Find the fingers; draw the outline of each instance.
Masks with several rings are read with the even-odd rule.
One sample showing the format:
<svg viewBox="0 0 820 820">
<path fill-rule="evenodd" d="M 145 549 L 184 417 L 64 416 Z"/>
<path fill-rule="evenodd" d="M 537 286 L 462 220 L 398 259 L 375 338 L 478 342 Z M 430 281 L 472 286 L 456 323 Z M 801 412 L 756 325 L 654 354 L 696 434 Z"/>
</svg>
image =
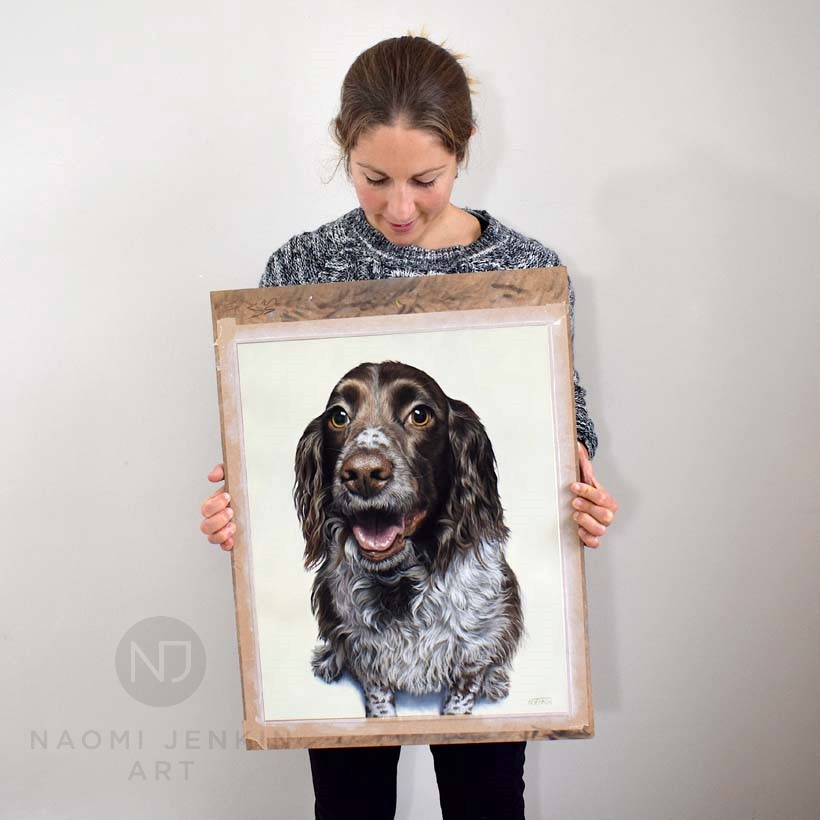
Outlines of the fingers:
<svg viewBox="0 0 820 820">
<path fill-rule="evenodd" d="M 578 534 L 581 541 L 588 547 L 597 548 L 601 543 L 600 539 L 606 532 L 608 527 L 613 521 L 618 508 L 616 500 L 595 479 L 592 474 L 592 483 L 573 483 L 571 489 L 576 495 L 572 503 L 573 509 L 573 519 L 578 525 Z"/>
<path fill-rule="evenodd" d="M 229 551 L 233 548 L 234 544 L 233 536 L 236 530 L 236 524 L 232 522 L 229 525 L 211 535 L 208 536 L 208 540 L 212 543 L 219 544 L 223 551 Z"/>
<path fill-rule="evenodd" d="M 572 484 L 571 489 L 576 495 L 589 501 L 595 505 L 611 509 L 613 513 L 617 511 L 618 507 L 617 503 L 613 497 L 596 481 L 595 485 L 583 483 L 576 483 Z"/>
<path fill-rule="evenodd" d="M 233 508 L 229 507 L 225 507 L 218 511 L 204 517 L 200 527 L 201 532 L 209 536 L 213 535 L 230 523 L 234 513 Z M 211 543 L 218 543 L 216 540 Z"/>
<path fill-rule="evenodd" d="M 607 527 L 588 514 L 577 511 L 573 513 L 573 520 L 583 529 L 591 535 L 598 537 L 602 536 L 606 533 Z"/>
<path fill-rule="evenodd" d="M 203 521 L 200 528 L 202 532 L 206 534 L 209 542 L 220 545 L 222 549 L 227 551 L 233 548 L 234 544 L 233 536 L 236 531 L 236 522 L 230 521 L 212 532 L 207 532 L 211 527 L 216 525 L 214 519 L 224 520 L 224 513 L 220 515 Z M 232 515 L 232 510 L 229 508 L 227 512 Z"/>
<path fill-rule="evenodd" d="M 585 446 L 579 441 L 577 445 L 578 453 L 578 457 L 581 481 L 596 487 L 598 486 L 594 473 L 594 469 L 587 450 Z"/>
<path fill-rule="evenodd" d="M 225 527 L 207 536 L 209 543 L 220 544 L 224 550 L 228 550 L 232 548 L 234 543 L 233 539 L 236 529 L 236 524 L 232 522 Z"/>
<path fill-rule="evenodd" d="M 578 531 L 580 539 L 587 547 L 596 548 L 600 546 L 600 538 L 593 535 L 583 528 L 579 528 Z"/>
<path fill-rule="evenodd" d="M 573 508 L 578 512 L 585 513 L 592 517 L 597 522 L 605 527 L 609 526 L 614 521 L 614 511 L 612 508 L 594 504 L 584 498 L 576 497 L 572 503 Z"/>
<path fill-rule="evenodd" d="M 208 518 L 228 507 L 230 500 L 230 495 L 220 490 L 207 498 L 201 507 L 201 514 L 203 518 Z"/>
<path fill-rule="evenodd" d="M 233 536 L 236 530 L 236 525 L 233 520 L 234 512 L 233 508 L 229 506 L 231 500 L 230 495 L 220 489 L 207 498 L 201 508 L 202 521 L 200 525 L 200 531 L 207 536 L 209 543 L 219 544 L 223 550 L 228 551 L 232 549 L 234 545 Z M 222 465 L 217 465 L 209 474 L 208 478 L 212 481 L 221 481 L 224 476 L 224 470 Z"/>
</svg>

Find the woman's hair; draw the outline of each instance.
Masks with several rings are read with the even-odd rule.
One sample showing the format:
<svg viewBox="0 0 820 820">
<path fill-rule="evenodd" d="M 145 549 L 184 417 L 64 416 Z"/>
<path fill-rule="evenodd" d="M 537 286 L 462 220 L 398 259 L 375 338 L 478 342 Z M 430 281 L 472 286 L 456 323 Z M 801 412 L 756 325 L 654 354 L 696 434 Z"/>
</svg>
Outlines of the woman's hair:
<svg viewBox="0 0 820 820">
<path fill-rule="evenodd" d="M 468 142 L 475 124 L 473 115 L 470 86 L 473 82 L 465 73 L 458 56 L 424 36 L 409 35 L 381 41 L 359 55 L 349 69 L 342 84 L 340 112 L 331 125 L 332 134 L 341 151 L 346 171 L 350 174 L 350 153 L 363 133 L 379 125 L 394 125 L 400 120 L 408 127 L 424 130 L 439 138 L 444 147 L 455 156 L 459 164 L 466 158 Z"/>
</svg>

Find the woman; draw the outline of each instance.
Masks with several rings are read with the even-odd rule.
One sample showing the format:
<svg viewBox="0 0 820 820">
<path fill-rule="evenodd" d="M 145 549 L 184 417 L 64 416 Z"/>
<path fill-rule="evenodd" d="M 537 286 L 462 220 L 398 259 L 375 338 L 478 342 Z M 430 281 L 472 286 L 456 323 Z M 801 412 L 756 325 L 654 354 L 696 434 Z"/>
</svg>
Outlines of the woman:
<svg viewBox="0 0 820 820">
<path fill-rule="evenodd" d="M 460 208 L 451 203 L 452 188 L 475 128 L 468 79 L 456 56 L 422 36 L 387 39 L 362 53 L 348 71 L 342 87 L 340 111 L 332 127 L 361 207 L 314 231 L 295 236 L 271 256 L 259 287 L 473 271 L 542 267 L 560 264 L 556 253 L 502 225 L 486 211 Z M 523 818 L 523 771 L 525 743 L 432 745 L 444 820 L 455 818 Z M 396 770 L 400 747 L 310 750 L 317 818 L 393 818 L 396 800 Z M 579 456 L 582 482 L 572 486 L 579 536 L 585 545 L 597 548 L 618 506 L 595 478 L 591 462 L 597 442 L 576 371 L 575 386 Z M 235 531 L 229 499 L 220 489 L 203 502 L 201 529 L 210 542 L 231 550 Z M 212 483 L 224 480 L 222 464 L 207 476 Z M 571 320 L 575 297 L 570 283 Z"/>
</svg>

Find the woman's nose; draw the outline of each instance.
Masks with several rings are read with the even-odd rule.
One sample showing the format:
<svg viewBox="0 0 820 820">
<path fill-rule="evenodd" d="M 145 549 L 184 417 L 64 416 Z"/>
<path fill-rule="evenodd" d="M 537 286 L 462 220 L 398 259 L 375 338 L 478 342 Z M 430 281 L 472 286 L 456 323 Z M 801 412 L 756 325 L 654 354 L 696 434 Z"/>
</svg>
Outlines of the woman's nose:
<svg viewBox="0 0 820 820">
<path fill-rule="evenodd" d="M 415 216 L 415 207 L 411 191 L 408 186 L 403 186 L 395 185 L 390 193 L 388 204 L 388 218 L 396 224 L 403 224 L 412 220 Z"/>
</svg>

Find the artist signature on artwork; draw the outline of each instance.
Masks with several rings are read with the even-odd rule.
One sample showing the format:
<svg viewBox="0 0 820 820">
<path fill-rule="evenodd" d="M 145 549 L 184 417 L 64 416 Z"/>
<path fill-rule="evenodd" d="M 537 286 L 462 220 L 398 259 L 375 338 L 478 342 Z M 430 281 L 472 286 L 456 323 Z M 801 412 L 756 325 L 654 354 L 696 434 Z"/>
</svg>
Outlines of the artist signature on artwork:
<svg viewBox="0 0 820 820">
<path fill-rule="evenodd" d="M 552 697 L 531 697 L 528 701 L 528 705 L 552 705 Z"/>
</svg>

